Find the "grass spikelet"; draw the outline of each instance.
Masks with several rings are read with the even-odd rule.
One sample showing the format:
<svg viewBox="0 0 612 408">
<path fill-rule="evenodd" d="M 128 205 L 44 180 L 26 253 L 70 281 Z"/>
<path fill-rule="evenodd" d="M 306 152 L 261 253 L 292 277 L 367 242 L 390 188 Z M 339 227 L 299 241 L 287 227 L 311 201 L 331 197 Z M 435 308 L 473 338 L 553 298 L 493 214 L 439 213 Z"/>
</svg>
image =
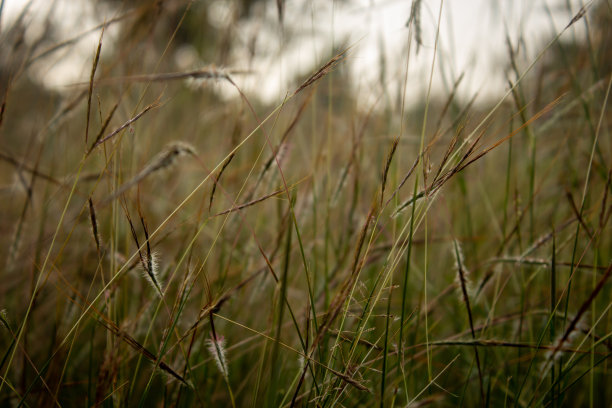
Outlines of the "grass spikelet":
<svg viewBox="0 0 612 408">
<path fill-rule="evenodd" d="M 222 167 L 219 171 L 215 176 L 215 178 L 211 192 L 209 200 L 209 211 L 211 210 L 216 190 L 222 175 L 231 162 L 235 156 L 233 152 L 224 162 Z"/>
<path fill-rule="evenodd" d="M 196 150 L 190 144 L 180 141 L 176 141 L 169 144 L 159 153 L 150 160 L 148 164 L 144 166 L 138 174 L 118 188 L 116 192 L 102 201 L 101 206 L 106 205 L 113 201 L 131 188 L 139 183 L 147 177 L 153 174 L 170 168 L 176 164 L 180 158 L 187 155 L 196 156 Z"/>
<path fill-rule="evenodd" d="M 92 65 L 89 84 L 87 99 L 86 123 L 85 134 L 85 144 L 89 143 L 88 142 L 89 126 L 90 122 L 91 104 L 95 74 L 98 66 L 102 44 L 102 40 L 104 33 L 104 29 L 103 27 L 100 37 L 94 59 Z"/>
<path fill-rule="evenodd" d="M 563 345 L 572 340 L 572 336 L 577 335 L 580 324 L 592 303 L 604 286 L 606 282 L 612 273 L 612 262 L 607 268 L 605 272 L 598 282 L 591 294 L 583 303 L 574 317 L 566 329 L 562 337 L 558 340 L 550 358 L 554 358 Z"/>
<path fill-rule="evenodd" d="M 384 169 L 382 174 L 381 191 L 380 204 L 382 208 L 384 195 L 388 173 L 391 163 L 397 148 L 399 142 L 399 138 L 397 136 L 393 141 L 390 150 L 388 154 Z"/>
<path fill-rule="evenodd" d="M 420 48 L 423 44 L 422 36 L 421 17 L 420 13 L 422 0 L 414 0 L 412 3 L 409 20 L 406 24 L 406 26 L 414 25 L 415 29 L 415 41 L 417 45 L 416 53 L 418 54 Z"/>
<path fill-rule="evenodd" d="M 232 69 L 226 69 L 210 65 L 210 66 L 200 69 L 183 72 L 172 72 L 153 74 L 136 75 L 123 77 L 103 79 L 95 82 L 98 85 L 103 85 L 130 82 L 163 82 L 181 80 L 223 80 L 232 82 L 232 75 L 242 75 L 252 73 L 248 70 Z"/>
<path fill-rule="evenodd" d="M 146 263 L 142 267 L 143 276 L 148 283 L 152 286 L 160 297 L 163 295 L 161 284 L 159 276 L 159 258 L 157 252 L 153 252 L 147 256 Z"/>
<path fill-rule="evenodd" d="M 161 170 L 169 168 L 177 162 L 178 158 L 187 155 L 196 155 L 196 151 L 194 147 L 185 142 L 180 141 L 176 141 L 169 144 L 145 166 L 142 171 L 144 175 L 143 178 L 152 173 Z"/>
<path fill-rule="evenodd" d="M 207 349 L 213 358 L 217 367 L 224 377 L 228 378 L 229 374 L 228 372 L 226 356 L 225 339 L 223 336 L 217 335 L 216 338 L 212 337 L 206 340 Z"/>
<path fill-rule="evenodd" d="M 119 105 L 120 100 L 113 105 L 113 106 L 110 110 L 103 123 L 94 140 L 95 140 L 94 145 L 100 140 L 108 127 Z M 90 154 L 93 149 L 93 146 L 90 150 Z"/>
<path fill-rule="evenodd" d="M 157 291 L 160 297 L 164 298 L 163 297 L 162 287 L 159 275 L 159 265 L 157 253 L 151 251 L 150 243 L 150 239 L 147 226 L 141 214 L 140 220 L 144 230 L 146 242 L 146 265 L 145 270 L 147 279 Z M 145 266 L 144 262 L 142 266 Z"/>
<path fill-rule="evenodd" d="M 142 215 L 140 217 L 141 223 L 143 227 L 145 235 L 145 244 L 141 246 L 134 226 L 126 204 L 122 202 L 123 209 L 129 224 L 132 237 L 138 250 L 138 254 L 145 279 L 154 287 L 160 298 L 163 298 L 163 294 L 159 278 L 159 265 L 156 253 L 151 252 L 150 239 L 147 226 Z M 146 248 L 146 252 L 142 250 L 144 246 Z"/>
<path fill-rule="evenodd" d="M 347 53 L 350 48 L 348 48 L 333 57 L 329 61 L 313 74 L 298 87 L 292 96 L 294 96 L 301 92 L 304 89 L 312 85 L 333 70 L 338 64 L 341 61 L 345 58 Z"/>
<path fill-rule="evenodd" d="M 212 188 L 209 200 L 209 212 L 211 211 L 213 202 L 215 195 L 216 190 L 222 175 L 229 165 L 235 156 L 235 152 L 229 155 L 225 160 L 222 167 L 215 176 L 215 179 Z M 237 145 L 240 135 L 242 131 L 242 123 L 241 119 L 242 113 L 242 109 L 238 118 L 235 123 L 231 138 L 232 146 Z"/>
<path fill-rule="evenodd" d="M 100 243 L 98 231 L 97 221 L 94 207 L 93 202 L 91 198 L 89 198 L 88 201 L 89 207 L 90 217 L 92 232 L 96 245 L 96 247 L 99 254 L 100 251 Z"/>
<path fill-rule="evenodd" d="M 465 286 L 466 290 L 470 283 L 469 276 L 470 272 L 465 265 L 464 260 L 464 256 L 462 248 L 460 244 L 457 239 L 453 239 L 453 246 L 452 251 L 455 261 L 454 266 L 457 272 L 459 286 L 463 289 Z"/>
<path fill-rule="evenodd" d="M 469 271 L 465 267 L 463 254 L 457 240 L 453 240 L 453 250 L 455 257 L 456 266 L 463 298 L 468 314 L 469 324 L 472 337 L 475 341 L 476 337 L 474 327 L 472 312 L 470 305 L 469 297 L 467 288 L 469 283 L 468 278 Z M 474 350 L 477 367 L 478 369 L 481 400 L 484 404 L 484 393 L 483 378 L 480 360 L 478 350 L 476 346 L 474 346 Z"/>
<path fill-rule="evenodd" d="M 462 288 L 465 286 L 467 291 L 469 291 L 470 281 L 469 276 L 470 272 L 465 265 L 463 250 L 460 243 L 455 239 L 453 242 L 453 246 L 452 250 L 455 261 L 455 269 L 457 270 L 458 282 Z"/>
<path fill-rule="evenodd" d="M 570 21 L 565 28 L 566 29 L 568 28 L 580 20 L 586 13 L 592 2 L 590 2 L 587 4 L 582 6 L 581 8 Z"/>
<path fill-rule="evenodd" d="M 94 142 L 90 148 L 88 153 L 90 153 L 98 146 L 109 140 L 115 136 L 135 122 L 152 109 L 156 108 L 160 106 L 157 101 L 147 106 L 139 113 L 127 121 L 122 125 L 118 128 L 103 138 L 101 137 L 102 133 L 101 132 L 99 136 Z"/>
<path fill-rule="evenodd" d="M 158 364 L 161 370 L 170 376 L 186 385 L 188 385 L 184 378 L 163 361 L 160 361 L 156 355 L 141 344 L 128 333 L 123 330 L 110 320 L 104 318 L 97 320 L 98 323 L 141 355 L 152 363 Z"/>
</svg>

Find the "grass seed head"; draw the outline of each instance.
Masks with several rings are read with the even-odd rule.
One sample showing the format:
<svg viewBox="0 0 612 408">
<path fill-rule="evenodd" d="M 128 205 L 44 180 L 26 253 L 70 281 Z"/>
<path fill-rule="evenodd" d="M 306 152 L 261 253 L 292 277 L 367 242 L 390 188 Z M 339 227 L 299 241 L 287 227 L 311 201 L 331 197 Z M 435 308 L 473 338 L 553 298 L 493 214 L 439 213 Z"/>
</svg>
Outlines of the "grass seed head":
<svg viewBox="0 0 612 408">
<path fill-rule="evenodd" d="M 217 335 L 216 339 L 211 336 L 211 338 L 207 340 L 207 347 L 217 366 L 217 367 L 226 379 L 229 375 L 227 367 L 226 353 L 225 342 L 225 337 Z"/>
<path fill-rule="evenodd" d="M 143 275 L 148 283 L 153 287 L 160 296 L 162 296 L 162 284 L 160 279 L 159 268 L 159 263 L 158 256 L 156 252 L 152 252 L 146 259 L 146 263 L 142 265 Z"/>
</svg>

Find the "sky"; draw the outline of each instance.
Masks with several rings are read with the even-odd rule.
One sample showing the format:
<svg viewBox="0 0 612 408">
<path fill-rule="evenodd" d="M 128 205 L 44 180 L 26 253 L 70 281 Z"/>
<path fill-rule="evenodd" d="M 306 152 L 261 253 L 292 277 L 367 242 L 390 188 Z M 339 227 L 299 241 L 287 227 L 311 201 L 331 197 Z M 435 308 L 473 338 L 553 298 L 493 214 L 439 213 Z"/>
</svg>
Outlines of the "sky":
<svg viewBox="0 0 612 408">
<path fill-rule="evenodd" d="M 534 0 L 497 1 L 485 0 L 423 0 L 421 14 L 422 44 L 417 51 L 413 43 L 409 66 L 407 95 L 422 95 L 427 86 L 433 62 L 434 68 L 433 92 L 446 92 L 463 71 L 465 75 L 460 91 L 462 97 L 469 98 L 477 91 L 484 98 L 495 98 L 507 85 L 505 69 L 508 59 L 506 32 L 510 33 L 511 40 L 515 44 L 524 36 L 526 47 L 521 54 L 527 61 L 533 59 L 549 39 L 562 29 L 581 6 L 578 1 Z M 288 49 L 282 50 L 275 27 L 269 24 L 266 35 L 272 51 L 255 62 L 256 69 L 269 73 L 264 79 L 253 79 L 253 87 L 264 88 L 267 98 L 280 100 L 289 87 L 286 83 L 296 72 L 306 77 L 314 66 L 320 66 L 331 57 L 332 43 L 336 46 L 351 46 L 349 67 L 355 87 L 360 90 L 372 90 L 380 87 L 380 68 L 384 56 L 386 91 L 402 88 L 407 62 L 408 29 L 406 25 L 410 14 L 411 1 L 399 0 L 359 0 L 347 2 L 296 0 L 287 7 L 286 20 L 294 32 L 303 34 Z M 267 20 L 272 21 L 276 16 L 276 8 L 267 7 Z M 437 27 L 440 27 L 435 64 L 433 59 L 436 42 Z M 574 27 L 567 35 L 581 35 L 579 26 L 578 33 Z M 246 31 L 252 29 L 246 25 L 242 29 Z M 378 88 L 371 94 L 381 93 Z M 570 12 L 566 7 L 566 2 L 570 4 Z M 412 101 L 418 104 L 419 96 Z"/>
<path fill-rule="evenodd" d="M 245 68 L 248 44 L 255 32 L 258 39 L 258 52 L 250 67 L 255 71 L 254 75 L 235 79 L 247 94 L 255 94 L 266 102 L 275 103 L 293 90 L 295 76 L 306 77 L 331 57 L 333 48 L 351 46 L 345 69 L 349 71 L 353 85 L 366 105 L 386 92 L 393 97 L 402 87 L 408 65 L 407 102 L 415 104 L 422 100 L 433 67 L 432 92 L 445 94 L 461 73 L 466 73 L 459 89 L 459 97 L 468 99 L 477 92 L 482 99 L 494 98 L 502 93 L 506 86 L 508 53 L 505 36 L 508 32 L 514 45 L 522 40 L 521 56 L 527 61 L 532 60 L 551 37 L 561 30 L 582 5 L 579 0 L 518 0 L 510 1 L 474 0 L 423 0 L 420 14 L 421 44 L 418 49 L 413 41 L 409 61 L 407 57 L 408 32 L 407 23 L 410 13 L 411 0 L 359 0 L 341 1 L 319 0 L 294 0 L 285 2 L 284 27 L 279 26 L 275 1 L 268 1 L 254 10 L 255 18 L 237 25 L 239 45 L 233 49 L 234 68 Z M 33 36 L 53 3 L 53 16 L 59 23 L 60 37 L 67 39 L 112 17 L 113 10 L 100 10 L 87 1 L 61 0 L 33 0 L 27 16 Z M 44 84 L 56 89 L 87 80 L 92 56 L 100 33 L 95 33 L 84 38 L 72 48 L 56 55 L 38 72 Z M 196 53 L 187 46 L 179 50 L 174 56 L 177 70 L 200 68 L 216 61 L 200 61 Z M 210 22 L 222 29 L 233 2 L 225 0 L 209 1 Z M 0 29 L 4 30 L 26 4 L 27 0 L 6 0 Z M 582 36 L 584 29 L 583 24 L 575 24 L 564 36 Z M 105 35 L 105 48 L 112 47 L 114 33 L 112 28 Z M 228 97 L 236 96 L 234 90 L 222 88 L 219 92 Z"/>
</svg>

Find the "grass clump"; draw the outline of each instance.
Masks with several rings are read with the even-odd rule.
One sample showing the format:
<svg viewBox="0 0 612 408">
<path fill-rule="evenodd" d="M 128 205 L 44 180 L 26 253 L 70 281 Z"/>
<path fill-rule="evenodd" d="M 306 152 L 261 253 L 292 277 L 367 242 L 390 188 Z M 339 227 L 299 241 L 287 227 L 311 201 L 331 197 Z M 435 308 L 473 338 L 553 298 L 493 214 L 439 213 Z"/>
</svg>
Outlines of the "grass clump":
<svg viewBox="0 0 612 408">
<path fill-rule="evenodd" d="M 379 83 L 363 90 L 351 74 L 361 43 L 337 43 L 307 71 L 296 74 L 273 104 L 248 82 L 263 84 L 271 74 L 254 68 L 263 50 L 241 29 L 261 20 L 278 28 L 278 39 L 288 49 L 299 35 L 291 23 L 292 3 L 278 1 L 273 19 L 251 2 L 232 2 L 232 7 L 202 2 L 105 2 L 95 6 L 114 15 L 69 38 L 56 37 L 50 12 L 44 30 L 27 17 L 41 11 L 34 6 L 0 28 L 3 46 L 0 52 L 0 195 L 0 276 L 0 405 L 15 406 L 425 406 L 610 406 L 610 384 L 612 271 L 612 153 L 609 98 L 612 87 L 611 14 L 607 2 L 591 2 L 568 13 L 562 26 L 555 25 L 556 12 L 545 7 L 554 35 L 541 45 L 507 29 L 506 88 L 491 100 L 461 93 L 471 71 L 444 78 L 452 63 L 441 49 L 445 5 L 442 1 L 429 28 L 425 2 L 413 1 L 407 12 L 405 48 L 396 57 L 395 77 L 381 52 Z M 92 32 L 98 37 L 83 69 L 83 82 L 57 90 L 46 85 L 44 65 L 78 56 L 77 46 Z M 430 51 L 423 97 L 408 94 L 413 58 Z M 186 55 L 207 61 L 199 67 L 177 67 Z M 228 21 L 210 21 L 207 13 L 222 13 Z"/>
</svg>

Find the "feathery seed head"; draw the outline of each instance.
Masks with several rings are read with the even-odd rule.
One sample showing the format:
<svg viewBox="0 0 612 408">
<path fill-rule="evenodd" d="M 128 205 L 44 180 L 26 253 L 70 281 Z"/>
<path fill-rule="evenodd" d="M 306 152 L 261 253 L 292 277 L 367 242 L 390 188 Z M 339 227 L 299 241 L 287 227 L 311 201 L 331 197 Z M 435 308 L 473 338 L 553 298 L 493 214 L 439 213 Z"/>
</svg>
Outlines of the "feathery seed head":
<svg viewBox="0 0 612 408">
<path fill-rule="evenodd" d="M 215 339 L 211 334 L 211 338 L 206 341 L 207 347 L 217 366 L 220 372 L 227 378 L 229 373 L 228 373 L 226 356 L 225 339 L 223 336 L 217 335 Z"/>
<path fill-rule="evenodd" d="M 156 252 L 151 252 L 145 261 L 142 266 L 143 271 L 143 275 L 147 281 L 156 291 L 158 295 L 162 296 L 162 286 L 159 274 L 159 263 L 158 256 Z"/>
</svg>

